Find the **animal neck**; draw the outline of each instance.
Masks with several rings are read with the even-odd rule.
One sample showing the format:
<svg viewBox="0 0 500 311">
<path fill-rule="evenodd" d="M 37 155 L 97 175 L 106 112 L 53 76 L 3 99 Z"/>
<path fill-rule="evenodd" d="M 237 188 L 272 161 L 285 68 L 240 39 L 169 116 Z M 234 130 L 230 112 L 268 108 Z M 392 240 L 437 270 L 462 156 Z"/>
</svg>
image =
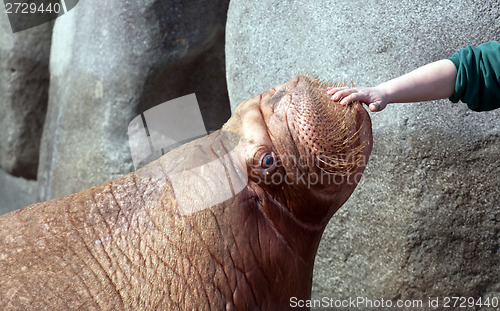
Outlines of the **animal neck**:
<svg viewBox="0 0 500 311">
<path fill-rule="evenodd" d="M 292 297 L 309 300 L 311 293 L 314 259 L 324 227 L 320 229 L 307 227 L 297 223 L 286 212 L 267 202 L 256 204 L 254 198 L 248 194 L 246 189 L 238 196 L 211 214 L 216 216 L 218 226 L 216 232 L 222 231 L 219 241 L 224 241 L 224 245 L 212 245 L 215 249 L 222 250 L 223 257 L 230 259 L 231 264 L 227 273 L 238 282 L 231 283 L 234 301 L 239 302 L 239 308 L 248 309 L 252 306 L 258 306 L 264 310 L 280 310 L 289 309 Z M 219 257 L 218 261 L 227 261 Z"/>
<path fill-rule="evenodd" d="M 274 310 L 288 309 L 292 298 L 309 299 L 311 291 L 314 259 L 322 231 L 311 230 L 298 224 L 284 212 L 269 205 L 255 205 L 255 200 L 244 190 L 236 196 L 216 206 L 190 214 L 183 214 L 177 209 L 170 182 L 164 179 L 154 180 L 134 174 L 130 174 L 120 179 L 88 190 L 86 197 L 90 203 L 85 210 L 76 210 L 72 216 L 73 225 L 79 232 L 92 258 L 96 260 L 94 275 L 105 274 L 112 287 L 116 289 L 117 298 L 126 307 L 134 309 L 142 307 L 171 309 L 181 305 L 185 309 L 198 309 L 204 306 L 219 310 L 232 305 L 238 309 L 250 309 L 258 305 L 261 309 Z M 135 192 L 136 202 L 123 202 Z M 89 219 L 90 215 L 99 215 L 99 219 Z"/>
</svg>

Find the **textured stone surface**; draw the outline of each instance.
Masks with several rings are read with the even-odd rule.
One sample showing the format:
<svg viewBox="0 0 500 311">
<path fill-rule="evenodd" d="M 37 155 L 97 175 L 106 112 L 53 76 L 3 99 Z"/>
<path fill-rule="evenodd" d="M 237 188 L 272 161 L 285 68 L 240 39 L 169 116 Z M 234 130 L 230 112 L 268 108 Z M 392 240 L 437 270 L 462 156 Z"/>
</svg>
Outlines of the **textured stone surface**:
<svg viewBox="0 0 500 311">
<path fill-rule="evenodd" d="M 7 173 L 2 169 L 0 169 L 0 215 L 4 214 L 29 205 L 36 202 L 36 181 L 28 180 L 18 177 L 14 177 Z"/>
<path fill-rule="evenodd" d="M 500 297 L 500 189 L 500 140 L 500 111 L 477 113 L 468 110 L 464 104 L 442 100 L 424 103 L 391 105 L 381 113 L 372 114 L 374 145 L 371 159 L 361 183 L 350 199 L 331 220 L 318 251 L 314 276 L 313 297 L 388 299 L 422 299 L 426 304 L 429 296 Z M 226 36 L 226 54 L 228 89 L 233 108 L 243 100 L 302 71 L 318 74 L 322 78 L 351 79 L 358 85 L 375 85 L 409 71 L 423 64 L 449 56 L 456 50 L 469 44 L 476 45 L 486 41 L 500 39 L 500 8 L 497 2 L 471 1 L 361 1 L 262 1 L 257 11 L 249 1 L 233 0 L 229 8 Z"/>
<path fill-rule="evenodd" d="M 16 33 L 12 33 L 7 15 L 4 10 L 0 10 L 0 167 L 11 174 L 31 179 L 36 179 L 39 155 L 40 139 L 47 106 L 49 82 L 49 61 L 52 23 L 48 23 L 35 28 Z"/>
<path fill-rule="evenodd" d="M 179 1 L 99 1 L 91 0 L 81 2 L 72 10 L 55 21 L 50 65 L 51 81 L 49 104 L 42 142 L 39 172 L 40 199 L 44 200 L 65 195 L 117 177 L 130 171 L 132 167 L 127 134 L 128 123 L 142 111 L 169 100 L 191 93 L 196 93 L 206 126 L 209 131 L 220 127 L 230 115 L 225 79 L 224 62 L 224 27 L 228 1 L 222 0 L 208 4 L 204 1 L 192 1 L 186 4 Z"/>
</svg>

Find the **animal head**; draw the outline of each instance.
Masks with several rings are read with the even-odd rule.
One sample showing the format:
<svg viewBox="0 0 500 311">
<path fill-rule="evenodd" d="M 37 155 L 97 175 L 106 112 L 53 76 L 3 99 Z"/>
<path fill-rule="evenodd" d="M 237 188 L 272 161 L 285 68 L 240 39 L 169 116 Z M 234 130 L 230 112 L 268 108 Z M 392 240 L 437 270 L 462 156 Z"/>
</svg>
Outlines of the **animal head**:
<svg viewBox="0 0 500 311">
<path fill-rule="evenodd" d="M 223 130 L 237 133 L 240 140 L 237 146 L 240 165 L 244 166 L 248 174 L 248 185 L 258 193 L 262 193 L 270 201 L 289 212 L 300 221 L 324 224 L 348 198 L 355 188 L 367 163 L 372 146 L 371 122 L 368 114 L 361 104 L 357 103 L 346 107 L 333 102 L 325 92 L 330 84 L 306 75 L 299 75 L 286 83 L 275 87 L 255 97 L 241 103 L 230 120 L 224 125 Z"/>
</svg>

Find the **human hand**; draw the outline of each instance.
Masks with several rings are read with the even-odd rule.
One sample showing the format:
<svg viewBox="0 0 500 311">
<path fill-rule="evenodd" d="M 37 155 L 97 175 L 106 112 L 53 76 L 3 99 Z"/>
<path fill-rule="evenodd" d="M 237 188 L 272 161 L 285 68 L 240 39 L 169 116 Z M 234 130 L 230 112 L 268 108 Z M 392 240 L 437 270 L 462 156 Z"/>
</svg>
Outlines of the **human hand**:
<svg viewBox="0 0 500 311">
<path fill-rule="evenodd" d="M 332 96 L 332 100 L 338 102 L 342 105 L 346 105 L 352 102 L 358 101 L 367 104 L 371 112 L 377 112 L 382 110 L 386 107 L 389 102 L 387 94 L 379 87 L 368 87 L 352 88 L 344 87 L 332 88 L 328 87 L 326 93 Z"/>
</svg>

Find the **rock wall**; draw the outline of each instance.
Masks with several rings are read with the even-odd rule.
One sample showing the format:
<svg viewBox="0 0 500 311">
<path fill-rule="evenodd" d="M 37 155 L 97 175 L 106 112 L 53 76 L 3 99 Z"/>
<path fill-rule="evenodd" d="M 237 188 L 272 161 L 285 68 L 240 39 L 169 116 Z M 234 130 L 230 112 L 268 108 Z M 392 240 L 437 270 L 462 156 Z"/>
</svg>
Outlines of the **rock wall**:
<svg viewBox="0 0 500 311">
<path fill-rule="evenodd" d="M 469 110 L 463 103 L 453 104 L 446 100 L 421 103 L 391 105 L 382 112 L 372 114 L 374 145 L 372 156 L 361 183 L 349 200 L 330 221 L 318 251 L 314 275 L 313 298 L 346 299 L 360 297 L 377 300 L 417 299 L 427 305 L 429 297 L 445 297 L 456 296 L 484 298 L 500 297 L 500 158 L 500 139 L 499 111 L 476 113 Z M 497 1 L 490 2 L 469 0 L 453 2 L 424 0 L 391 1 L 284 1 L 269 0 L 260 2 L 258 8 L 248 1 L 232 0 L 229 8 L 226 35 L 226 59 L 228 90 L 233 110 L 239 102 L 272 86 L 285 81 L 299 72 L 310 72 L 326 79 L 351 80 L 357 85 L 374 85 L 395 77 L 429 62 L 450 56 L 456 50 L 469 44 L 476 45 L 491 40 L 500 40 L 500 7 Z M 357 309 L 370 310 L 369 306 L 362 305 Z"/>
<path fill-rule="evenodd" d="M 53 22 L 49 23 L 14 34 L 11 28 L 8 17 L 4 10 L 0 10 L 0 215 L 35 202 L 37 197 L 36 190 L 36 181 L 41 135 L 47 107 L 49 79 L 49 61 Z M 14 19 L 18 26 L 23 27 L 24 21 Z"/>
<path fill-rule="evenodd" d="M 49 60 L 53 23 L 49 23 L 14 34 L 11 29 L 8 17 L 3 9 L 0 13 L 0 167 L 12 175 L 29 179 L 36 179 L 41 135 L 47 107 L 49 79 Z"/>
<path fill-rule="evenodd" d="M 177 0 L 119 1 L 89 1 L 66 1 L 68 12 L 52 22 L 14 33 L 4 11 L 0 11 L 0 183 L 5 186 L 0 193 L 0 214 L 28 204 L 70 194 L 128 173 L 133 169 L 127 134 L 128 123 L 140 113 L 154 106 L 195 92 L 207 132 L 217 129 L 231 116 L 225 78 L 224 40 L 228 0 L 209 2 L 197 0 L 186 3 Z M 20 22 L 16 25 L 17 29 L 28 28 Z"/>
<path fill-rule="evenodd" d="M 7 173 L 2 169 L 0 169 L 0 215 L 7 213 L 36 202 L 36 193 L 37 185 L 35 180 L 27 180 L 21 177 L 16 177 Z"/>
<path fill-rule="evenodd" d="M 74 9 L 57 19 L 54 27 L 50 67 L 50 81 L 49 104 L 44 130 L 38 175 L 40 200 L 63 196 L 118 177 L 133 170 L 128 142 L 127 129 L 129 122 L 141 112 L 161 103 L 191 93 L 196 93 L 207 130 L 219 128 L 230 116 L 225 80 L 224 59 L 224 27 L 228 1 L 224 0 L 213 2 L 208 5 L 203 1 L 192 1 L 187 4 L 177 1 L 103 1 L 90 0 L 80 2 Z"/>
</svg>

